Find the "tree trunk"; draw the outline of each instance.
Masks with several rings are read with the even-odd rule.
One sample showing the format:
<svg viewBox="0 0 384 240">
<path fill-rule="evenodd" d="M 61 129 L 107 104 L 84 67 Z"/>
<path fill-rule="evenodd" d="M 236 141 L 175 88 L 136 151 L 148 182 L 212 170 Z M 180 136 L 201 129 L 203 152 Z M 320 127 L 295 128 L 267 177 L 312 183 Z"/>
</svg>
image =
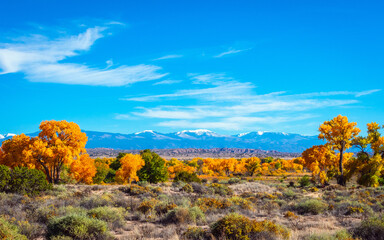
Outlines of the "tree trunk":
<svg viewBox="0 0 384 240">
<path fill-rule="evenodd" d="M 346 182 L 343 172 L 343 155 L 345 146 L 345 142 L 343 142 L 341 146 L 340 152 L 339 167 L 340 174 L 337 179 L 337 182 L 339 185 L 346 186 Z"/>
</svg>

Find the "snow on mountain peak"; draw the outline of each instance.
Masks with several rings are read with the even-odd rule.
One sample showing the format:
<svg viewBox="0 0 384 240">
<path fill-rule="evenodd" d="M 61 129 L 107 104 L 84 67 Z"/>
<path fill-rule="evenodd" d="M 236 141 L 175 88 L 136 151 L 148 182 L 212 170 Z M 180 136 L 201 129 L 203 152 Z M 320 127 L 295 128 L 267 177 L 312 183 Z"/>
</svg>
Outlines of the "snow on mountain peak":
<svg viewBox="0 0 384 240">
<path fill-rule="evenodd" d="M 262 135 L 266 132 L 262 131 L 258 131 L 257 133 L 258 135 Z"/>
<path fill-rule="evenodd" d="M 202 135 L 206 133 L 213 133 L 212 131 L 205 129 L 198 129 L 194 130 L 184 130 L 176 133 L 179 135 L 179 134 L 188 133 L 194 133 L 198 135 Z"/>
<path fill-rule="evenodd" d="M 251 132 L 247 132 L 245 133 L 241 133 L 236 136 L 241 137 L 242 137 L 249 134 Z"/>
<path fill-rule="evenodd" d="M 5 136 L 1 134 L 0 135 L 0 139 L 6 138 L 5 137 Z"/>
<path fill-rule="evenodd" d="M 135 133 L 135 135 L 138 135 L 144 133 L 150 133 L 154 134 L 156 133 L 152 130 L 146 130 L 139 132 Z"/>
</svg>

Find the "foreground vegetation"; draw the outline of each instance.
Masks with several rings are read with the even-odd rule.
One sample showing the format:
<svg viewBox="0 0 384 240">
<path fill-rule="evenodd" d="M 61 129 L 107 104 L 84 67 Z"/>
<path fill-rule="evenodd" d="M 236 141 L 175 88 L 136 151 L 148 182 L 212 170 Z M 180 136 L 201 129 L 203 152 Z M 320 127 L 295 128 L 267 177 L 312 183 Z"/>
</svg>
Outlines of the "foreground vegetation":
<svg viewBox="0 0 384 240">
<path fill-rule="evenodd" d="M 150 150 L 145 150 L 138 154 L 120 154 L 115 158 L 92 159 L 86 153 L 85 146 L 87 138 L 77 124 L 64 121 L 46 121 L 41 124 L 39 136 L 31 138 L 23 134 L 3 142 L 0 151 L 0 238 L 6 239 L 197 239 L 384 239 L 384 219 L 382 215 L 384 204 L 384 168 L 384 139 L 379 132 L 382 128 L 376 123 L 367 124 L 368 132 L 366 137 L 358 136 L 360 130 L 344 116 L 338 116 L 321 124 L 319 137 L 327 142 L 323 145 L 315 146 L 303 152 L 302 157 L 288 160 L 268 157 L 261 159 L 255 157 L 239 159 L 207 159 L 196 158 L 185 162 L 174 159 L 166 160 Z M 357 155 L 345 151 L 352 146 L 359 147 Z"/>
</svg>

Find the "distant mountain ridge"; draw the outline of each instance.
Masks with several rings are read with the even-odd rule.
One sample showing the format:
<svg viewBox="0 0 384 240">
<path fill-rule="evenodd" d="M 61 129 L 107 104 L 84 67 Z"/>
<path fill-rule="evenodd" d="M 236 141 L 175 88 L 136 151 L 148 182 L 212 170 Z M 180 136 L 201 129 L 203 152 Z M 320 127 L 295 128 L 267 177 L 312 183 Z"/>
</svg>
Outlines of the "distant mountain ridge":
<svg viewBox="0 0 384 240">
<path fill-rule="evenodd" d="M 312 146 L 323 143 L 315 136 L 306 136 L 298 134 L 279 132 L 265 132 L 261 131 L 244 133 L 233 135 L 222 135 L 206 129 L 198 129 L 196 130 L 186 130 L 170 133 L 162 133 L 151 130 L 147 130 L 140 132 L 130 134 L 126 134 L 91 131 L 84 131 L 88 137 L 88 142 L 85 148 L 105 148 L 130 150 L 145 149 L 158 149 L 197 148 L 201 149 L 222 148 L 257 149 L 268 151 L 275 151 L 293 153 L 299 153 Z M 10 138 L 11 136 L 0 139 L 0 142 Z M 35 137 L 38 133 L 26 134 Z"/>
</svg>

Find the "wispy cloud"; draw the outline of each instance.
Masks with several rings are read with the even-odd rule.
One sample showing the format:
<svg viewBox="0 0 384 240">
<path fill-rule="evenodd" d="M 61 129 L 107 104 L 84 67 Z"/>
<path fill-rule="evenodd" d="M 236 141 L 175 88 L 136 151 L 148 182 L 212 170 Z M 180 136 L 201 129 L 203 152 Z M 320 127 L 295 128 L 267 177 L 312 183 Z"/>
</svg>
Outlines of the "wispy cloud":
<svg viewBox="0 0 384 240">
<path fill-rule="evenodd" d="M 151 102 L 152 106 L 154 102 L 173 101 L 177 104 L 171 105 L 163 105 L 152 107 L 138 107 L 130 114 L 135 116 L 155 119 L 159 119 L 158 126 L 180 128 L 188 127 L 207 128 L 231 130 L 246 129 L 256 125 L 274 125 L 285 122 L 301 121 L 305 119 L 317 117 L 316 110 L 332 108 L 338 108 L 350 106 L 356 106 L 359 102 L 357 98 L 368 94 L 372 94 L 378 91 L 377 89 L 357 92 L 349 91 L 338 91 L 306 93 L 302 94 L 289 94 L 285 91 L 273 92 L 262 94 L 255 93 L 255 87 L 252 83 L 246 82 L 240 82 L 222 73 L 214 73 L 210 74 L 189 74 L 192 84 L 196 86 L 196 89 L 180 89 L 172 93 L 161 94 L 157 95 L 139 96 L 125 98 L 123 100 L 141 102 Z M 185 104 L 179 105 L 175 102 L 181 100 L 184 102 L 189 99 L 196 104 L 191 105 Z"/>
<path fill-rule="evenodd" d="M 214 58 L 220 58 L 225 56 L 228 55 L 239 53 L 244 51 L 251 50 L 249 49 L 228 49 L 230 50 L 226 51 L 214 56 Z"/>
<path fill-rule="evenodd" d="M 154 61 L 163 60 L 170 59 L 179 58 L 183 57 L 183 55 L 179 55 L 173 54 L 175 55 L 166 55 L 152 60 Z"/>
<path fill-rule="evenodd" d="M 160 81 L 152 84 L 155 85 L 167 85 L 174 84 L 182 82 L 182 80 L 164 80 Z"/>
<path fill-rule="evenodd" d="M 28 80 L 35 82 L 46 82 L 68 84 L 112 86 L 120 86 L 130 84 L 137 82 L 148 81 L 162 78 L 167 73 L 159 73 L 160 67 L 153 65 L 149 65 L 141 64 L 133 66 L 126 66 L 124 65 L 112 68 L 112 62 L 107 62 L 107 69 L 91 68 L 84 64 L 70 63 L 61 63 L 61 61 L 71 57 L 79 55 L 84 52 L 89 50 L 96 40 L 104 37 L 104 33 L 109 27 L 94 27 L 88 29 L 84 32 L 77 35 L 71 35 L 51 40 L 47 36 L 35 35 L 31 38 L 25 38 L 16 42 L 0 44 L 0 74 L 6 74 L 19 72 L 23 72 Z M 107 23 L 109 25 L 118 23 Z"/>
</svg>

